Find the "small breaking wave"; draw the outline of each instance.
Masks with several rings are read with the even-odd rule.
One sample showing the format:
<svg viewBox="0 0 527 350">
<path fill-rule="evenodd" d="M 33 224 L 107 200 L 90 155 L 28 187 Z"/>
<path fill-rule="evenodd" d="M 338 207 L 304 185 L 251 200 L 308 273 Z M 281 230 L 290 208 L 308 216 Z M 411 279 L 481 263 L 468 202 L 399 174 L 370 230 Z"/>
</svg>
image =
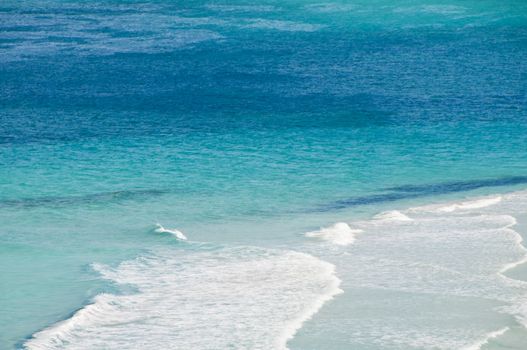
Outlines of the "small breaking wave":
<svg viewBox="0 0 527 350">
<path fill-rule="evenodd" d="M 494 205 L 502 201 L 501 195 L 497 197 L 486 198 L 458 203 L 451 204 L 437 209 L 438 212 L 452 212 L 458 210 L 462 210 L 477 209 L 486 207 Z"/>
<path fill-rule="evenodd" d="M 157 229 L 156 227 L 155 232 L 160 233 L 169 233 L 175 237 L 180 240 L 187 240 L 187 237 L 180 231 L 176 229 L 167 229 L 162 226 L 163 225 L 157 224 L 156 223 Z"/>
<path fill-rule="evenodd" d="M 376 220 L 397 221 L 412 221 L 414 220 L 401 212 L 397 210 L 393 210 L 389 211 L 382 212 L 372 217 Z"/>
<path fill-rule="evenodd" d="M 355 240 L 355 235 L 363 230 L 356 229 L 352 229 L 348 224 L 343 222 L 339 222 L 329 227 L 318 230 L 305 233 L 306 237 L 314 238 L 318 238 L 335 244 L 344 246 L 352 244 Z"/>
</svg>

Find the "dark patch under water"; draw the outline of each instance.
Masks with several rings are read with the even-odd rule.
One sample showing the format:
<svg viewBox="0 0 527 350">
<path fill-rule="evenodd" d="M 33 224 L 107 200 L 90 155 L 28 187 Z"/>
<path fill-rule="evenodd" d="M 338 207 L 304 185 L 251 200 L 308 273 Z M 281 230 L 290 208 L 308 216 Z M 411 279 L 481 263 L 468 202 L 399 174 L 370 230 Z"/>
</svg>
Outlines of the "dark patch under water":
<svg viewBox="0 0 527 350">
<path fill-rule="evenodd" d="M 152 189 L 138 189 L 136 190 L 126 190 L 105 192 L 76 196 L 52 196 L 29 198 L 1 200 L 0 203 L 0 208 L 28 209 L 43 206 L 51 206 L 56 207 L 60 206 L 81 205 L 85 205 L 110 202 L 115 201 L 136 200 L 143 199 L 146 197 L 158 196 L 166 193 L 168 191 Z"/>
<path fill-rule="evenodd" d="M 436 195 L 448 194 L 473 190 L 488 187 L 515 186 L 513 185 L 527 184 L 527 176 L 516 176 L 514 177 L 506 177 L 494 179 L 488 179 L 468 181 L 458 181 L 433 184 L 415 185 L 406 185 L 386 188 L 387 193 L 376 194 L 363 196 L 352 197 L 336 201 L 326 205 L 314 209 L 309 212 L 323 212 L 342 209 L 350 207 L 390 202 L 406 199 Z"/>
</svg>

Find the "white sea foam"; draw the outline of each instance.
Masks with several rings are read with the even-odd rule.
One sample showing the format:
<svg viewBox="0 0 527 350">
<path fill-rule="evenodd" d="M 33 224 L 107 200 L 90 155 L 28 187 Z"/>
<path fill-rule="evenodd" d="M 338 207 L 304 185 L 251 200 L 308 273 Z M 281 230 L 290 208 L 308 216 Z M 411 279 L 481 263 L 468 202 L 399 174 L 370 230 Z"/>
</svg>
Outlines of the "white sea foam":
<svg viewBox="0 0 527 350">
<path fill-rule="evenodd" d="M 322 228 L 319 230 L 305 233 L 305 236 L 313 238 L 318 238 L 339 245 L 345 246 L 351 244 L 355 241 L 355 235 L 363 230 L 353 229 L 345 222 L 340 222 L 326 228 Z"/>
<path fill-rule="evenodd" d="M 503 274 L 512 269 L 516 268 L 516 267 L 521 265 L 527 263 L 527 257 L 525 257 L 515 262 L 510 263 L 505 265 L 500 271 L 501 274 Z"/>
<path fill-rule="evenodd" d="M 468 346 L 462 348 L 461 350 L 479 350 L 491 340 L 500 336 L 507 332 L 509 330 L 508 326 L 503 328 L 496 331 L 490 332 L 483 337 L 483 338 L 479 340 L 475 343 Z"/>
<path fill-rule="evenodd" d="M 523 247 L 521 236 L 515 229 L 516 216 L 527 213 L 527 193 L 511 195 L 495 196 L 453 203 L 419 207 L 402 212 L 384 212 L 369 220 L 350 223 L 351 227 L 364 230 L 361 239 L 355 241 L 351 249 L 339 254 L 323 245 L 312 245 L 318 257 L 336 264 L 345 289 L 353 289 L 353 298 L 339 304 L 336 310 L 340 329 L 324 332 L 324 325 L 308 325 L 303 334 L 329 334 L 337 339 L 347 339 L 349 348 L 358 348 L 367 344 L 374 348 L 390 348 L 439 350 L 465 349 L 476 350 L 504 333 L 509 324 L 504 322 L 504 313 L 511 315 L 521 324 L 527 326 L 527 283 L 507 277 L 503 273 L 527 261 L 527 250 Z M 314 236 L 324 236 L 318 230 Z M 353 313 L 352 319 L 345 316 Z M 500 331 L 488 333 L 492 329 Z"/>
<path fill-rule="evenodd" d="M 452 212 L 458 210 L 477 209 L 487 207 L 498 203 L 503 199 L 499 196 L 497 197 L 484 198 L 471 201 L 467 201 L 459 203 L 456 203 L 442 207 L 438 208 L 437 211 L 444 212 Z"/>
<path fill-rule="evenodd" d="M 501 274 L 526 260 L 527 255 L 520 236 L 514 229 L 516 214 L 526 212 L 526 196 L 504 196 L 501 202 L 486 206 L 470 205 L 454 212 L 420 209 L 412 213 L 410 225 L 394 212 L 351 224 L 341 223 L 305 235 L 342 245 L 347 254 L 337 254 L 325 244 L 306 245 L 325 260 L 336 264 L 345 287 L 353 288 L 353 297 L 338 306 L 338 328 L 323 322 L 310 322 L 303 336 L 345 336 L 351 349 L 369 343 L 371 347 L 436 350 L 477 350 L 506 332 L 502 313 L 508 313 L 527 328 L 527 283 L 509 278 Z M 101 294 L 72 317 L 38 333 L 24 345 L 30 350 L 151 349 L 167 348 L 166 344 L 183 349 L 287 349 L 287 342 L 324 303 L 340 292 L 341 281 L 335 276 L 335 267 L 310 255 L 288 251 L 252 248 L 210 249 L 197 251 L 167 250 L 121 264 L 116 268 L 96 266 L 104 277 L 119 284 L 135 286 L 137 293 L 126 295 Z M 364 231 L 361 239 L 354 241 L 355 233 Z M 345 247 L 354 242 L 353 250 Z"/>
<path fill-rule="evenodd" d="M 524 329 L 527 330 L 527 300 L 523 299 L 516 303 L 516 304 L 504 309 L 503 311 L 514 315 L 518 323 L 521 324 Z"/>
<path fill-rule="evenodd" d="M 180 231 L 176 229 L 167 229 L 162 226 L 163 225 L 157 224 L 156 223 L 157 229 L 156 227 L 155 232 L 162 233 L 169 233 L 173 235 L 175 237 L 180 240 L 187 240 L 187 237 Z"/>
<path fill-rule="evenodd" d="M 390 211 L 386 211 L 381 213 L 374 216 L 374 219 L 378 220 L 397 221 L 413 221 L 411 218 L 397 210 L 394 210 Z"/>
<path fill-rule="evenodd" d="M 115 268 L 98 265 L 94 266 L 105 278 L 119 284 L 132 285 L 137 289 L 137 293 L 124 295 L 102 294 L 96 297 L 91 304 L 80 310 L 70 318 L 38 333 L 24 344 L 26 349 L 35 350 L 67 349 L 71 350 L 116 349 L 129 349 L 154 350 L 170 348 L 179 349 L 287 349 L 287 343 L 301 326 L 308 319 L 329 299 L 341 292 L 339 288 L 340 280 L 334 275 L 334 266 L 309 255 L 297 252 L 244 247 L 193 252 L 178 250 L 168 250 L 133 260 L 124 262 Z"/>
<path fill-rule="evenodd" d="M 508 271 L 516 267 L 525 263 L 527 263 L 527 250 L 523 244 L 523 239 L 521 235 L 515 231 L 514 230 L 510 230 L 515 237 L 516 241 L 516 243 L 524 253 L 526 253 L 522 258 L 518 260 L 504 265 L 500 271 L 500 274 L 504 274 Z M 515 218 L 514 217 L 512 221 L 508 226 L 507 224 L 506 228 L 509 228 L 517 224 L 517 222 Z"/>
</svg>

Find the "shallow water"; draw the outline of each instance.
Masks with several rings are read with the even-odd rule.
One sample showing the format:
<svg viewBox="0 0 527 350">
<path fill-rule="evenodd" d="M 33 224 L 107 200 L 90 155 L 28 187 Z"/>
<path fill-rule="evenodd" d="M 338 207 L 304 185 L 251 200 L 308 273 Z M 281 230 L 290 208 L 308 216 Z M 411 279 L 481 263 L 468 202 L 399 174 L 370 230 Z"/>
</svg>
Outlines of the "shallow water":
<svg viewBox="0 0 527 350">
<path fill-rule="evenodd" d="M 524 311 L 524 266 L 499 272 L 524 257 L 518 240 L 525 214 L 525 193 L 500 194 L 527 188 L 527 122 L 525 89 L 527 73 L 527 9 L 524 2 L 472 1 L 435 3 L 428 1 L 282 2 L 130 1 L 5 1 L 0 7 L 0 349 L 161 348 L 173 348 L 304 349 L 521 349 L 526 342 Z M 423 205 L 447 201 L 451 203 L 428 211 Z M 473 202 L 470 197 L 493 195 Z"/>
</svg>

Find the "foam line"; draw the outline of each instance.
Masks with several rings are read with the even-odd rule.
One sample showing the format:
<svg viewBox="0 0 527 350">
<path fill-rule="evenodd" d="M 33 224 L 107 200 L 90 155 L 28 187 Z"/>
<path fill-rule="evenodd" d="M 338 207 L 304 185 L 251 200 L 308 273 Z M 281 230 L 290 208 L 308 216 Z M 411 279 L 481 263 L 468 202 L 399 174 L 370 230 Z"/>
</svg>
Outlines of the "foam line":
<svg viewBox="0 0 527 350">
<path fill-rule="evenodd" d="M 475 343 L 461 349 L 462 350 L 479 350 L 491 340 L 500 336 L 507 332 L 509 330 L 508 326 L 503 328 L 496 331 L 490 332 L 484 336 L 481 340 L 479 340 Z"/>
<path fill-rule="evenodd" d="M 508 225 L 505 228 L 509 230 L 512 234 L 514 234 L 516 240 L 516 244 L 521 248 L 525 255 L 520 259 L 518 261 L 507 264 L 498 272 L 502 275 L 503 275 L 508 271 L 516 267 L 525 263 L 527 263 L 527 249 L 523 244 L 523 239 L 521 235 L 517 232 L 509 228 L 517 224 L 517 220 L 513 217 L 510 218 L 512 218 L 512 222 Z"/>
<path fill-rule="evenodd" d="M 331 280 L 325 293 L 321 295 L 308 307 L 287 323 L 283 330 L 281 335 L 278 337 L 276 347 L 278 349 L 287 348 L 287 342 L 292 339 L 293 339 L 297 332 L 302 328 L 303 324 L 314 316 L 323 306 L 327 302 L 333 299 L 337 295 L 343 293 L 343 290 L 339 288 L 341 280 L 334 275 L 334 267 L 333 265 L 329 268 L 333 271 Z"/>
<path fill-rule="evenodd" d="M 438 208 L 437 211 L 440 212 L 452 212 L 458 210 L 478 209 L 494 205 L 502 201 L 502 196 L 496 196 L 498 197 L 493 197 L 480 199 L 458 203 L 456 203 Z"/>
</svg>

